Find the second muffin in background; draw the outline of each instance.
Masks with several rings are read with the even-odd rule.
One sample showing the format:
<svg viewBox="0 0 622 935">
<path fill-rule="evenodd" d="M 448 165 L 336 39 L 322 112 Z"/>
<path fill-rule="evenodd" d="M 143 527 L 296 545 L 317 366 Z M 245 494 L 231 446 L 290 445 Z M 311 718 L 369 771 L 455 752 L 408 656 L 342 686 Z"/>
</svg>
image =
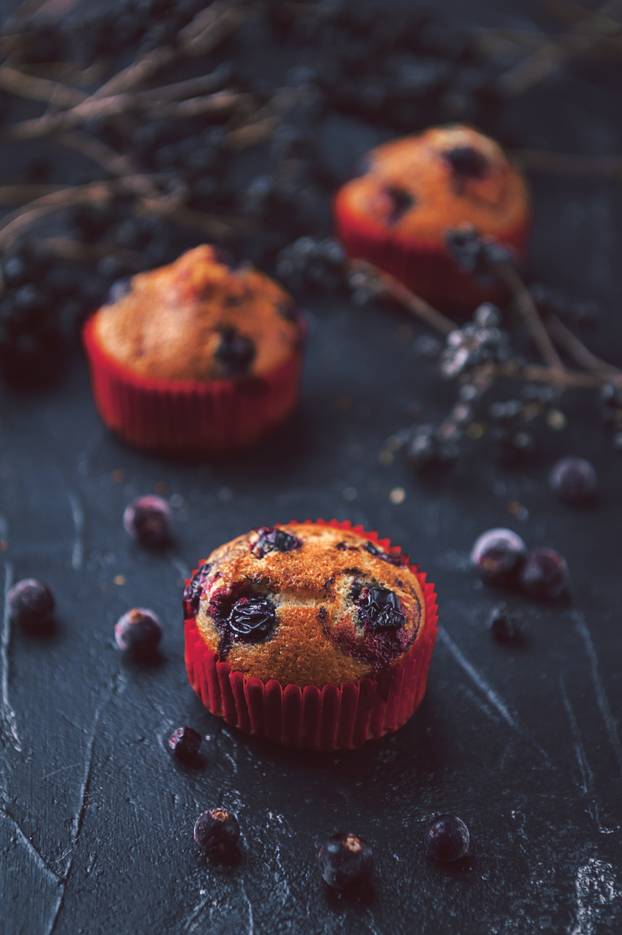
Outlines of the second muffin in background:
<svg viewBox="0 0 622 935">
<path fill-rule="evenodd" d="M 253 443 L 285 419 L 296 404 L 301 367 L 304 326 L 290 296 L 265 275 L 247 266 L 231 266 L 214 247 L 203 245 L 189 251 L 172 264 L 134 277 L 127 293 L 94 314 L 85 327 L 84 336 L 97 406 L 105 424 L 127 441 L 140 447 L 166 452 L 221 453 Z"/>
<path fill-rule="evenodd" d="M 482 287 L 458 268 L 446 248 L 447 231 L 468 227 L 511 248 L 520 255 L 525 249 L 530 220 L 529 196 L 524 178 L 511 164 L 496 142 L 467 126 L 453 125 L 429 129 L 420 135 L 394 140 L 378 147 L 368 154 L 366 172 L 342 186 L 335 199 L 335 219 L 339 236 L 350 257 L 366 259 L 394 276 L 432 303 L 445 308 L 468 309 L 487 298 L 496 298 L 496 289 Z"/>
</svg>

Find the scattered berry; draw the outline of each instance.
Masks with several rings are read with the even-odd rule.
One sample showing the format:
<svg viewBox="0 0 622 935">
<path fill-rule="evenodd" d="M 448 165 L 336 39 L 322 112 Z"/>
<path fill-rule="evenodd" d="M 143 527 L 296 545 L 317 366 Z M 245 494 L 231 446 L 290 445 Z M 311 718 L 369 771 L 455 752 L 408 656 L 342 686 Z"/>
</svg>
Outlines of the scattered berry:
<svg viewBox="0 0 622 935">
<path fill-rule="evenodd" d="M 171 543 L 170 520 L 170 509 L 168 503 L 161 497 L 154 495 L 144 495 L 131 502 L 125 509 L 123 516 L 123 525 L 128 534 L 146 548 L 157 549 L 165 548 Z"/>
<path fill-rule="evenodd" d="M 168 745 L 170 749 L 177 758 L 181 760 L 191 760 L 197 757 L 199 752 L 202 740 L 201 735 L 191 727 L 183 726 L 175 729 L 168 739 Z"/>
<path fill-rule="evenodd" d="M 505 605 L 499 605 L 492 610 L 489 619 L 489 628 L 493 637 L 500 642 L 507 643 L 515 643 L 521 640 L 523 629 L 522 622 L 513 615 Z"/>
<path fill-rule="evenodd" d="M 562 596 L 567 589 L 569 580 L 569 573 L 567 564 L 564 558 L 554 550 L 549 548 L 536 548 L 529 552 L 521 569 L 520 582 L 523 590 L 532 597 L 542 600 L 555 600 Z"/>
<path fill-rule="evenodd" d="M 427 829 L 425 836 L 426 849 L 429 859 L 441 862 L 453 862 L 466 856 L 469 852 L 470 840 L 469 829 L 463 820 L 456 816 L 448 814 L 440 816 L 433 821 Z"/>
<path fill-rule="evenodd" d="M 564 501 L 574 505 L 582 504 L 594 499 L 597 489 L 597 476 L 593 465 L 585 459 L 578 457 L 566 457 L 555 464 L 550 474 L 550 485 L 553 490 Z"/>
<path fill-rule="evenodd" d="M 301 540 L 284 530 L 274 527 L 263 527 L 258 530 L 258 537 L 252 547 L 252 552 L 255 557 L 262 558 L 269 553 L 274 551 L 283 552 L 287 552 L 300 548 L 302 544 Z"/>
<path fill-rule="evenodd" d="M 471 561 L 484 581 L 492 584 L 509 585 L 515 581 L 527 554 L 526 546 L 522 539 L 512 530 L 499 528 L 486 531 L 476 540 L 471 553 Z"/>
<path fill-rule="evenodd" d="M 233 813 L 222 807 L 218 807 L 203 812 L 197 819 L 194 826 L 194 840 L 210 857 L 217 860 L 228 861 L 237 855 L 240 829 L 237 819 Z"/>
<path fill-rule="evenodd" d="M 333 835 L 322 845 L 318 852 L 318 861 L 322 878 L 327 885 L 336 889 L 342 889 L 368 878 L 372 870 L 373 862 L 373 852 L 371 847 L 358 836 L 350 833 Z"/>
<path fill-rule="evenodd" d="M 157 616 L 153 611 L 141 608 L 134 608 L 123 615 L 115 625 L 114 631 L 116 644 L 119 649 L 137 658 L 144 658 L 154 655 L 162 637 L 162 626 Z"/>
<path fill-rule="evenodd" d="M 51 620 L 55 604 L 54 597 L 50 589 L 44 584 L 34 579 L 24 579 L 19 581 L 9 590 L 7 599 L 11 618 L 17 623 L 29 626 L 45 625 Z"/>
</svg>

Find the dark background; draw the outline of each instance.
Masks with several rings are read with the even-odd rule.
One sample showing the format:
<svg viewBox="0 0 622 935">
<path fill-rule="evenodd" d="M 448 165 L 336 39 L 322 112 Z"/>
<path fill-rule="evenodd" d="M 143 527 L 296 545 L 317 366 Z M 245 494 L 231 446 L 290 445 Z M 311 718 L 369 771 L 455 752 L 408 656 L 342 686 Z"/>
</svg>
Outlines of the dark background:
<svg viewBox="0 0 622 935">
<path fill-rule="evenodd" d="M 400 315 L 325 299 L 306 302 L 310 331 L 303 406 L 287 428 L 255 451 L 216 465 L 182 465 L 132 452 L 107 434 L 94 411 L 85 363 L 76 359 L 63 385 L 41 396 L 0 391 L 0 535 L 4 585 L 30 574 L 51 583 L 58 600 L 58 629 L 49 639 L 33 639 L 4 620 L 0 645 L 2 752 L 0 779 L 1 930 L 3 935 L 268 932 L 471 933 L 614 933 L 622 931 L 622 748 L 618 724 L 622 692 L 620 611 L 620 462 L 585 401 L 577 399 L 568 427 L 550 438 L 528 469 L 503 473 L 485 458 L 463 464 L 443 482 L 421 482 L 399 459 L 387 466 L 378 462 L 386 437 L 408 423 L 414 403 L 434 416 L 442 412 L 434 367 L 415 350 L 419 329 Z M 310 516 L 348 518 L 391 537 L 428 571 L 439 590 L 442 628 L 425 703 L 411 722 L 396 735 L 358 751 L 328 756 L 299 755 L 256 742 L 227 729 L 204 711 L 185 680 L 180 602 L 183 577 L 212 547 L 254 526 Z M 593 345 L 622 365 L 619 291 L 622 242 L 620 185 L 611 180 L 534 174 L 535 227 L 530 263 L 538 277 L 599 301 L 605 311 Z M 529 634 L 525 647 L 512 650 L 492 642 L 484 622 L 497 597 L 477 582 L 468 568 L 469 548 L 482 529 L 510 524 L 532 545 L 550 544 L 568 557 L 573 599 L 560 608 L 518 603 Z M 509 122 L 524 147 L 597 155 L 622 153 L 619 88 L 567 70 L 519 100 Z M 353 830 L 374 845 L 377 871 L 370 899 L 342 900 L 325 892 L 314 861 L 317 843 L 335 830 Z M 133 546 L 121 528 L 121 512 L 130 498 L 152 490 L 172 498 L 177 543 L 171 553 L 155 557 Z M 243 862 L 230 870 L 203 861 L 192 841 L 193 821 L 202 810 L 220 803 L 236 811 L 245 837 Z M 154 608 L 166 624 L 161 665 L 146 668 L 126 665 L 112 644 L 113 623 L 134 605 Z M 547 469 L 560 453 L 586 454 L 598 465 L 602 494 L 593 510 L 576 512 L 558 503 L 546 488 Z M 472 829 L 472 857 L 449 869 L 428 864 L 421 845 L 426 822 L 439 810 L 458 813 Z M 170 730 L 187 722 L 205 734 L 206 767 L 195 771 L 175 766 L 163 745 Z M 541 4 L 468 4 L 468 15 L 480 26 L 500 24 L 540 29 Z M 339 159 L 351 161 L 377 140 L 374 131 L 345 119 L 332 129 L 328 144 Z M 447 15 L 467 17 L 457 4 L 443 3 Z M 389 499 L 395 487 L 407 493 L 401 505 Z"/>
</svg>

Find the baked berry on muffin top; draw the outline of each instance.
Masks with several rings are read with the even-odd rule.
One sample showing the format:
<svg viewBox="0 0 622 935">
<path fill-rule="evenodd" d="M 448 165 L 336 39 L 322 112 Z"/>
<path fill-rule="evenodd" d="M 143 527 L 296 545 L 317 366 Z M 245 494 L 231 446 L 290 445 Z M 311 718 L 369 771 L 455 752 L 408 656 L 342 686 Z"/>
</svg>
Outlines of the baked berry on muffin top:
<svg viewBox="0 0 622 935">
<path fill-rule="evenodd" d="M 339 684 L 386 672 L 415 643 L 425 628 L 425 601 L 419 581 L 398 549 L 387 552 L 357 532 L 307 522 L 260 528 L 237 538 L 215 550 L 197 570 L 183 593 L 185 618 L 194 618 L 200 635 L 206 646 L 233 670 L 264 680 L 275 679 L 283 684 L 314 685 Z"/>
<path fill-rule="evenodd" d="M 268 277 L 246 265 L 232 267 L 214 247 L 203 245 L 189 251 L 169 265 L 133 277 L 129 292 L 97 312 L 93 325 L 99 346 L 112 358 L 141 377 L 179 381 L 237 380 L 248 377 L 260 377 L 274 370 L 291 358 L 300 343 L 301 327 L 292 298 Z"/>
</svg>

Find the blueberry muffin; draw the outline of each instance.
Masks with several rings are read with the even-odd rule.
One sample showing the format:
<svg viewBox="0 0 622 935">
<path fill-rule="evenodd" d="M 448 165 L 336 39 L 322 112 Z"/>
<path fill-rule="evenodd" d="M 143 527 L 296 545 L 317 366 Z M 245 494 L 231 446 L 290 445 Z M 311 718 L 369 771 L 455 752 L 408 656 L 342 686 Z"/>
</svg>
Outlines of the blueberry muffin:
<svg viewBox="0 0 622 935">
<path fill-rule="evenodd" d="M 457 268 L 446 248 L 446 231 L 468 227 L 513 248 L 520 255 L 525 249 L 530 221 L 529 196 L 524 178 L 510 163 L 498 144 L 470 127 L 450 126 L 430 129 L 419 135 L 399 139 L 380 146 L 368 154 L 365 173 L 344 185 L 336 196 L 335 213 L 338 234 L 350 256 L 366 259 L 395 276 L 432 303 L 444 307 L 469 307 L 496 294 L 494 289 L 481 287 Z"/>
<path fill-rule="evenodd" d="M 436 606 L 433 588 L 402 552 L 361 529 L 346 524 L 317 522 L 289 523 L 255 530 L 216 549 L 199 567 L 185 589 L 186 660 L 190 681 L 208 708 L 239 727 L 292 745 L 325 749 L 353 746 L 399 727 L 409 718 L 423 697 L 436 628 Z"/>
<path fill-rule="evenodd" d="M 290 296 L 268 277 L 248 266 L 231 266 L 215 248 L 202 245 L 190 251 L 168 266 L 134 276 L 124 294 L 98 311 L 87 324 L 85 338 L 97 406 L 106 424 L 127 440 L 142 447 L 173 450 L 224 451 L 253 442 L 284 419 L 294 407 L 298 393 L 303 325 Z"/>
</svg>

